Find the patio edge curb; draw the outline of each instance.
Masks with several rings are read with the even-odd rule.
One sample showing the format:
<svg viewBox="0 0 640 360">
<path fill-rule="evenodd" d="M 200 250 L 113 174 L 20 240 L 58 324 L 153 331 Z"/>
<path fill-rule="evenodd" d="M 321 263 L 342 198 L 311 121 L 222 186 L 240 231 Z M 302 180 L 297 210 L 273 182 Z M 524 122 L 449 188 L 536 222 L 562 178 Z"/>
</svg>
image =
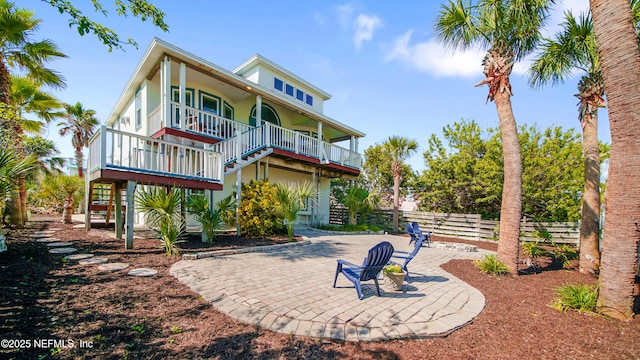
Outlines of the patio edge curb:
<svg viewBox="0 0 640 360">
<path fill-rule="evenodd" d="M 182 260 L 196 260 L 211 257 L 229 255 L 270 250 L 310 244 L 312 241 L 307 239 L 297 242 L 264 246 L 258 246 L 243 248 L 210 251 L 200 252 L 193 254 L 183 254 Z"/>
</svg>

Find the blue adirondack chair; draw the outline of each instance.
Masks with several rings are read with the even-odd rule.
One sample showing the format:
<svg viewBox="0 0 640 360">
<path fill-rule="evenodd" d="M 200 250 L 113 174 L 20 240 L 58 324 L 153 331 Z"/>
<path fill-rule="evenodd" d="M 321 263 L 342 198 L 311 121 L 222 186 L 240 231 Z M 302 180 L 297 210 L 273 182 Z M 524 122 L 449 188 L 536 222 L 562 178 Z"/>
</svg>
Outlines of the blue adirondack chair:
<svg viewBox="0 0 640 360">
<path fill-rule="evenodd" d="M 423 240 L 423 242 L 427 242 L 426 243 L 429 248 L 431 240 L 430 239 L 431 233 L 429 232 L 424 233 L 419 229 L 419 225 L 416 221 L 411 223 L 407 223 L 406 227 L 407 233 L 411 236 L 409 244 L 410 246 L 412 242 L 416 242 L 419 238 Z"/>
<path fill-rule="evenodd" d="M 415 241 L 414 248 L 411 253 L 400 251 L 394 252 L 391 258 L 403 259 L 404 261 L 402 265 L 402 268 L 405 273 L 405 279 L 409 284 L 410 282 L 409 272 L 407 266 L 409 262 L 413 259 L 420 249 L 425 238 L 426 237 L 419 236 Z M 408 226 L 409 228 L 409 223 Z"/>
<path fill-rule="evenodd" d="M 341 273 L 350 281 L 354 284 L 357 292 L 358 297 L 361 301 L 363 297 L 362 293 L 361 282 L 370 280 L 374 280 L 378 296 L 381 296 L 378 281 L 378 275 L 382 269 L 389 261 L 394 251 L 392 244 L 386 241 L 376 245 L 370 249 L 367 256 L 364 260 L 361 266 L 353 264 L 341 259 L 337 259 L 337 267 L 333 287 L 335 288 L 338 275 Z"/>
</svg>

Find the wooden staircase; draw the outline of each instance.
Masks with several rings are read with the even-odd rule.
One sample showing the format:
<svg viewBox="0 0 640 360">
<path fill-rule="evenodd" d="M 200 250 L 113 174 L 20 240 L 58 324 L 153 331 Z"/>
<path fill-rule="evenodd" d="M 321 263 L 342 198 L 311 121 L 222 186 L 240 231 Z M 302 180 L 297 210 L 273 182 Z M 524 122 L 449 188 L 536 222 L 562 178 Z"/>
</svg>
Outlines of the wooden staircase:
<svg viewBox="0 0 640 360">
<path fill-rule="evenodd" d="M 89 191 L 90 217 L 93 223 L 94 219 L 98 221 L 104 221 L 108 226 L 112 218 L 115 218 L 115 205 L 114 201 L 115 195 L 115 183 L 96 183 L 92 182 L 91 181 Z M 122 205 L 123 219 L 126 211 L 125 204 Z"/>
<path fill-rule="evenodd" d="M 228 163 L 225 165 L 224 174 L 225 176 L 234 173 L 240 169 L 257 161 L 269 155 L 273 152 L 273 148 L 263 148 L 256 151 L 238 160 L 237 159 Z"/>
</svg>

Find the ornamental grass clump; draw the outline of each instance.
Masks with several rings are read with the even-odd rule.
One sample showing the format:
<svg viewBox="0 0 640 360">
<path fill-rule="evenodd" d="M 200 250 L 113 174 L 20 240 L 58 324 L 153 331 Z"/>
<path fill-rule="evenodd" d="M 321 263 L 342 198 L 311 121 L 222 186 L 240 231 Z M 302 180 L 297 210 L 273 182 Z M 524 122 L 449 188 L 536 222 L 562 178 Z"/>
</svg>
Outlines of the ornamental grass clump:
<svg viewBox="0 0 640 360">
<path fill-rule="evenodd" d="M 597 313 L 597 306 L 598 290 L 596 286 L 580 284 L 575 285 L 567 284 L 556 289 L 556 295 L 558 295 L 550 305 L 554 309 L 565 312 L 566 311 L 572 309 L 582 313 Z"/>
<path fill-rule="evenodd" d="M 486 255 L 483 259 L 479 260 L 475 260 L 474 263 L 480 270 L 482 274 L 504 275 L 509 274 L 508 268 L 494 255 Z"/>
</svg>

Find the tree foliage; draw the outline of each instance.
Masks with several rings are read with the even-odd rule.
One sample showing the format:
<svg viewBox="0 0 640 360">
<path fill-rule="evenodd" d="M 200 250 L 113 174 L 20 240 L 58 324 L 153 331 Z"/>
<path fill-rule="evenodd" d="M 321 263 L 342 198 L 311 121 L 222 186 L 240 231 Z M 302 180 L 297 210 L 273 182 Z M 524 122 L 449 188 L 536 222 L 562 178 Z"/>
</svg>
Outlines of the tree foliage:
<svg viewBox="0 0 640 360">
<path fill-rule="evenodd" d="M 484 218 L 499 219 L 502 193 L 503 163 L 501 139 L 497 129 L 482 130 L 475 121 L 462 121 L 443 127 L 443 141 L 433 134 L 429 140 L 428 150 L 424 153 L 426 169 L 417 182 L 417 192 L 421 201 L 421 210 L 460 213 L 480 213 Z M 578 221 L 580 217 L 580 199 L 583 183 L 583 172 L 580 136 L 572 129 L 566 131 L 559 127 L 550 127 L 543 131 L 531 126 L 521 126 L 519 132 L 523 165 L 523 215 L 538 221 Z"/>
<path fill-rule="evenodd" d="M 81 37 L 87 34 L 93 33 L 103 44 L 107 45 L 111 52 L 114 48 L 123 49 L 125 45 L 130 45 L 137 48 L 138 44 L 133 38 L 129 37 L 126 41 L 121 39 L 117 33 L 111 29 L 95 21 L 86 15 L 69 0 L 41 0 L 58 9 L 61 14 L 65 14 L 69 16 L 69 26 L 76 28 Z M 144 0 L 115 0 L 114 5 L 117 15 L 126 17 L 130 15 L 139 19 L 144 22 L 150 20 L 153 25 L 166 32 L 168 31 L 168 26 L 164 21 L 165 13 L 148 1 Z M 103 6 L 103 1 L 97 0 L 92 0 L 95 13 L 107 16 L 109 11 Z"/>
<path fill-rule="evenodd" d="M 392 160 L 385 151 L 383 144 L 375 144 L 364 150 L 364 156 L 362 181 L 368 189 L 380 195 L 381 207 L 391 207 L 393 202 L 393 192 L 394 180 L 392 168 Z M 403 175 L 400 183 L 401 194 L 405 194 L 407 189 L 410 187 L 415 178 L 413 170 L 409 164 L 403 163 L 401 171 Z"/>
</svg>

